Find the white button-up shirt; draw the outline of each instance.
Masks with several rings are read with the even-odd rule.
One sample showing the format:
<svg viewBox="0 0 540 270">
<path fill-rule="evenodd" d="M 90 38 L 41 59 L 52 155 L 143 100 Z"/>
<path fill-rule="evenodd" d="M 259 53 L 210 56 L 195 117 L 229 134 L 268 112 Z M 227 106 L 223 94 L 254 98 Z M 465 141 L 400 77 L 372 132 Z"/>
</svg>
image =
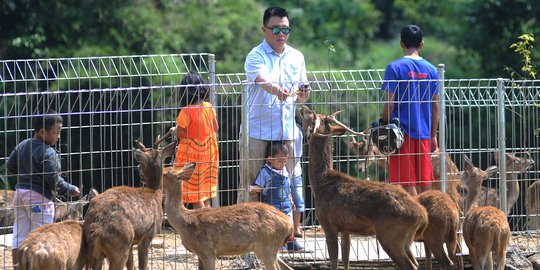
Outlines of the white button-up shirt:
<svg viewBox="0 0 540 270">
<path fill-rule="evenodd" d="M 292 95 L 284 101 L 280 101 L 275 95 L 270 94 L 263 89 L 259 85 L 251 84 L 246 87 L 250 87 L 248 100 L 249 112 L 249 136 L 253 138 L 264 140 L 294 140 L 295 110 L 295 102 L 298 95 Z M 248 81 L 254 83 L 257 77 L 260 75 L 273 83 L 278 84 L 287 89 L 293 94 L 300 86 L 303 82 L 307 82 L 306 68 L 303 54 L 299 51 L 287 45 L 286 46 L 282 55 L 278 55 L 269 45 L 264 39 L 260 45 L 252 49 L 246 58 L 245 67 Z"/>
</svg>

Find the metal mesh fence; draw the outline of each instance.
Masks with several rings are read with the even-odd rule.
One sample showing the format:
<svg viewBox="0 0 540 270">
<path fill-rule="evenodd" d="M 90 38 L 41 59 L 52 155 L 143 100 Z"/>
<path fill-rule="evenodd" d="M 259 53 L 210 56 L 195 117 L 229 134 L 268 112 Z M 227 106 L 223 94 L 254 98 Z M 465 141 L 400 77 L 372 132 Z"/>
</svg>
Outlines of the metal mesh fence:
<svg viewBox="0 0 540 270">
<path fill-rule="evenodd" d="M 62 159 L 62 169 L 68 181 L 83 188 L 85 194 L 91 186 L 101 191 L 118 185 L 141 186 L 135 161 L 131 154 L 134 140 L 138 138 L 149 145 L 158 135 L 163 134 L 173 125 L 180 108 L 179 101 L 183 94 L 176 90 L 180 80 L 190 69 L 200 72 L 213 90 L 212 102 L 217 110 L 219 129 L 220 169 L 218 187 L 218 198 L 213 201 L 215 205 L 235 204 L 239 179 L 239 133 L 243 109 L 242 92 L 246 85 L 244 73 L 230 74 L 215 74 L 213 54 L 179 54 L 166 55 L 56 59 L 0 61 L 0 143 L 0 175 L 5 189 L 12 188 L 16 178 L 8 173 L 4 167 L 11 150 L 23 139 L 32 137 L 31 116 L 50 108 L 60 112 L 64 120 L 64 128 L 57 148 Z M 519 156 L 530 155 L 533 160 L 540 160 L 540 143 L 535 131 L 540 128 L 540 96 L 539 81 L 515 81 L 491 79 L 458 80 L 444 79 L 445 133 L 444 148 L 458 167 L 462 168 L 463 156 L 467 154 L 480 169 L 499 164 L 502 159 L 493 153 L 513 153 Z M 381 88 L 384 70 L 365 70 L 313 71 L 308 74 L 312 93 L 307 105 L 318 112 L 327 114 L 342 110 L 339 120 L 357 131 L 365 130 L 373 120 L 378 119 L 384 103 Z M 519 196 L 508 217 L 515 236 L 533 235 L 539 228 L 531 227 L 525 207 L 525 191 L 536 179 L 540 179 L 538 164 L 524 172 L 507 174 L 505 168 L 485 186 L 494 188 L 499 197 L 505 198 L 508 190 L 501 187 L 501 180 L 518 182 Z M 313 232 L 311 236 L 302 238 L 303 243 L 314 252 L 289 255 L 284 255 L 294 262 L 324 262 L 328 257 L 323 233 L 318 230 L 307 173 L 309 154 L 303 157 L 306 210 L 303 216 L 303 226 Z M 367 173 L 359 172 L 359 157 L 344 143 L 354 136 L 347 135 L 333 139 L 334 168 L 360 178 L 370 176 L 372 180 L 385 180 L 385 171 L 374 165 L 369 167 Z M 193 259 L 182 247 L 180 240 L 176 237 L 170 252 L 165 248 L 151 256 L 151 269 L 181 269 L 193 267 Z M 351 258 L 384 258 L 376 244 L 359 240 L 353 243 Z M 528 252 L 539 250 L 540 242 L 534 237 L 524 241 Z M 5 247 L 2 256 L 10 257 L 10 249 Z M 230 267 L 226 261 L 217 265 L 222 268 Z M 9 264 L 5 262 L 0 268 L 7 269 Z M 156 261 L 167 261 L 167 265 Z"/>
</svg>

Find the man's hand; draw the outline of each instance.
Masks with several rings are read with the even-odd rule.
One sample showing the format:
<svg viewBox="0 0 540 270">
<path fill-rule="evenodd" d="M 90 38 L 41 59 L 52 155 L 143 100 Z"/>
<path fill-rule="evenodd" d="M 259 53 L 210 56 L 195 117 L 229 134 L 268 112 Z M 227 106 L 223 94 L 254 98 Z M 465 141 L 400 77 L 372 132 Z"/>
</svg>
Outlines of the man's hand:
<svg viewBox="0 0 540 270">
<path fill-rule="evenodd" d="M 277 98 L 281 101 L 285 101 L 290 95 L 290 91 L 287 89 L 283 87 L 280 87 L 278 90 L 277 95 L 276 93 Z"/>
<path fill-rule="evenodd" d="M 438 150 L 438 142 L 436 137 L 432 137 L 431 140 L 431 151 L 433 152 L 437 152 Z"/>
</svg>

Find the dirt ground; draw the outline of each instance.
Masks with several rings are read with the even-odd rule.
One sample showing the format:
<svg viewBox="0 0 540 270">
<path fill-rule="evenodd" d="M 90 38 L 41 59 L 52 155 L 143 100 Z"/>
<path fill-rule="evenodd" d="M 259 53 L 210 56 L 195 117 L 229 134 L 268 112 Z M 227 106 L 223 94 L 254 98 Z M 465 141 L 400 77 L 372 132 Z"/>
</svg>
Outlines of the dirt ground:
<svg viewBox="0 0 540 270">
<path fill-rule="evenodd" d="M 164 228 L 154 239 L 153 243 L 149 256 L 148 269 L 175 270 L 194 269 L 198 269 L 196 256 L 186 251 L 183 247 L 179 235 L 171 228 Z M 302 254 L 281 254 L 282 258 L 296 269 L 329 269 L 327 261 L 315 261 L 311 258 L 306 257 Z M 216 269 L 264 269 L 261 265 L 257 264 L 249 268 L 238 255 L 233 257 L 220 257 L 216 262 Z M 540 237 L 536 236 L 529 236 L 527 237 L 512 237 L 510 244 L 519 246 L 522 251 L 540 246 Z M 351 269 L 394 269 L 393 263 L 386 261 L 380 261 L 376 262 L 351 262 Z M 13 269 L 11 257 L 11 248 L 1 244 L 0 249 L 0 269 Z M 305 231 L 304 238 L 323 238 L 324 234 L 321 229 L 313 229 Z M 466 269 L 470 266 L 468 256 L 464 257 Z M 423 260 L 419 259 L 420 264 L 423 265 Z M 137 257 L 135 257 L 135 262 L 137 266 Z M 434 269 L 438 269 L 437 265 L 434 265 Z M 106 265 L 103 269 L 109 269 Z"/>
</svg>

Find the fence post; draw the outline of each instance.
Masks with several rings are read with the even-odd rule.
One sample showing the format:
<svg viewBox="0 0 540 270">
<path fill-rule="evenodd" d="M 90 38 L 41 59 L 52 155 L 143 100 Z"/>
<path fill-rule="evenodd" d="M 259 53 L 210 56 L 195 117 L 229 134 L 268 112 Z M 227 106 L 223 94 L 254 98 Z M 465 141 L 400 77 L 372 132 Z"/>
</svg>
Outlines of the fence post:
<svg viewBox="0 0 540 270">
<path fill-rule="evenodd" d="M 214 54 L 209 54 L 208 57 L 208 62 L 209 68 L 208 72 L 209 72 L 210 93 L 209 99 L 211 104 L 216 105 L 216 72 L 215 67 L 216 63 L 215 56 Z"/>
<path fill-rule="evenodd" d="M 446 148 L 445 141 L 446 143 L 445 135 L 446 131 L 445 97 L 444 72 L 445 64 L 438 64 L 438 72 L 439 102 L 439 108 L 438 112 L 439 124 L 439 136 L 438 140 L 439 152 L 441 162 L 440 167 L 441 165 L 440 171 L 441 191 L 445 193 L 447 189 L 446 168 Z"/>
<path fill-rule="evenodd" d="M 504 106 L 505 104 L 505 96 L 504 79 L 498 77 L 497 81 L 498 109 L 498 131 L 499 160 L 498 162 L 499 170 L 500 204 L 500 209 L 507 215 L 509 214 L 507 205 L 506 164 L 506 153 L 505 120 Z"/>
<path fill-rule="evenodd" d="M 215 107 L 217 104 L 216 95 L 217 97 L 216 90 L 216 72 L 215 67 L 216 63 L 215 56 L 214 54 L 209 54 L 208 57 L 209 73 L 210 93 L 209 100 L 210 98 L 210 103 Z M 212 200 L 212 208 L 216 208 L 220 206 L 220 193 L 216 191 L 216 195 Z"/>
<path fill-rule="evenodd" d="M 243 171 L 242 177 L 240 180 L 243 184 L 244 190 L 238 190 L 238 192 L 242 192 L 243 196 L 243 202 L 250 202 L 249 196 L 250 174 L 250 170 L 248 162 L 249 158 L 249 126 L 248 115 L 249 111 L 248 102 L 249 90 L 250 88 L 247 81 L 242 81 L 242 97 L 241 120 L 241 134 L 240 139 L 243 143 L 239 144 L 244 146 L 239 150 L 243 152 L 242 157 L 244 158 L 240 160 L 240 164 L 243 162 L 244 166 L 240 166 Z"/>
</svg>

